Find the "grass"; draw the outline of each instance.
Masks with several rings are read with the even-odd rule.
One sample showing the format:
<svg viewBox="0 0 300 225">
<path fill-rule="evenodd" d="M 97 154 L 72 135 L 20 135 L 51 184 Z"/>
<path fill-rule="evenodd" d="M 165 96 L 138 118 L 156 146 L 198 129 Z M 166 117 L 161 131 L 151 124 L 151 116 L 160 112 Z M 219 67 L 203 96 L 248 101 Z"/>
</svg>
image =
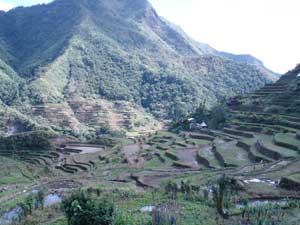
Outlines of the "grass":
<svg viewBox="0 0 300 225">
<path fill-rule="evenodd" d="M 279 130 L 291 132 L 297 132 L 298 129 L 299 131 L 298 123 L 296 123 L 284 120 L 283 118 L 276 114 L 251 113 L 251 115 L 247 112 L 243 113 L 239 113 L 235 115 L 236 119 L 231 122 L 242 125 L 242 124 L 247 125 L 253 125 L 262 127 L 266 128 L 270 128 L 275 130 Z M 272 116 L 274 116 L 278 119 L 276 120 L 273 119 Z M 258 118 L 255 117 L 260 117 Z"/>
<path fill-rule="evenodd" d="M 196 139 L 188 138 L 186 141 L 186 143 L 196 145 L 206 145 L 211 143 L 211 141 L 205 140 Z"/>
<path fill-rule="evenodd" d="M 128 195 L 123 199 L 116 199 L 116 203 L 117 211 L 125 217 L 130 217 L 131 222 L 136 222 L 133 224 L 144 224 L 146 223 L 144 222 L 151 221 L 151 218 L 149 214 L 141 213 L 139 209 L 145 206 L 151 206 L 155 205 L 155 201 L 156 201 L 153 196 L 149 193 L 148 192 L 144 193 L 131 192 L 131 194 L 127 193 Z"/>
<path fill-rule="evenodd" d="M 230 134 L 220 131 L 214 131 L 216 130 L 212 131 L 218 136 L 222 138 L 228 138 L 236 140 L 243 138 L 240 136 L 238 136 Z"/>
<path fill-rule="evenodd" d="M 165 162 L 161 162 L 156 155 L 155 157 L 154 155 L 154 158 L 147 162 L 145 166 L 145 168 L 157 169 L 158 168 L 164 168 L 171 167 L 173 162 L 173 160 L 169 159 L 170 158 L 164 156 L 164 154 L 161 154 L 161 157 L 165 159 Z"/>
<path fill-rule="evenodd" d="M 18 196 L 1 204 L 1 209 L 4 213 L 5 212 L 9 210 L 12 209 L 21 203 L 25 201 L 26 195 L 22 194 L 23 195 L 18 195 Z"/>
<path fill-rule="evenodd" d="M 237 147 L 234 141 L 234 143 L 228 146 L 224 147 L 223 145 L 217 146 L 217 150 L 222 156 L 224 158 L 225 164 L 236 166 L 241 166 L 251 164 L 251 162 L 246 151 L 242 149 Z"/>
<path fill-rule="evenodd" d="M 269 149 L 280 154 L 284 157 L 297 157 L 298 155 L 298 153 L 297 152 L 290 149 L 281 147 L 276 145 L 271 142 L 269 142 L 263 141 L 263 145 Z"/>
<path fill-rule="evenodd" d="M 124 138 L 114 138 L 115 141 L 120 145 L 129 145 L 134 144 L 134 141 L 132 139 Z"/>
<path fill-rule="evenodd" d="M 119 191 L 136 192 L 138 188 L 136 186 L 134 182 L 124 183 L 119 183 L 116 185 L 115 183 L 107 182 L 98 182 L 93 184 L 92 188 L 97 188 L 101 190 L 111 190 L 118 189 Z M 87 189 L 87 187 L 83 188 L 81 189 Z"/>
<path fill-rule="evenodd" d="M 150 191 L 141 193 L 137 193 L 131 192 L 131 194 L 126 197 L 121 199 L 116 196 L 116 204 L 117 210 L 122 216 L 126 218 L 130 218 L 131 223 L 127 224 L 145 224 L 151 222 L 151 213 L 142 213 L 138 210 L 145 206 L 156 206 L 156 205 L 173 203 L 175 202 L 180 205 L 181 211 L 181 224 L 198 225 L 204 224 L 211 225 L 215 224 L 215 219 L 216 217 L 214 208 L 205 205 L 200 202 L 194 201 L 186 200 L 183 195 L 179 195 L 179 196 L 176 200 L 172 200 L 165 194 L 161 191 Z"/>
<path fill-rule="evenodd" d="M 260 134 L 261 135 L 256 135 L 261 142 L 262 142 L 264 146 L 271 150 L 280 154 L 284 157 L 297 157 L 298 155 L 298 153 L 296 151 L 286 148 L 275 145 L 273 141 L 273 137 L 268 135 L 264 135 Z"/>
<path fill-rule="evenodd" d="M 247 191 L 250 192 L 255 193 L 256 196 L 263 195 L 267 193 L 268 193 L 268 196 L 272 196 L 276 197 L 280 196 L 280 189 L 278 189 L 267 184 L 263 183 L 250 183 L 248 184 L 247 185 Z"/>
<path fill-rule="evenodd" d="M 146 206 L 152 206 L 172 204 L 177 203 L 180 208 L 180 224 L 195 225 L 204 225 L 227 224 L 239 224 L 239 220 L 243 219 L 239 216 L 240 210 L 235 208 L 233 202 L 230 205 L 230 213 L 237 213 L 238 216 L 231 216 L 228 220 L 224 221 L 217 213 L 214 204 L 211 200 L 207 200 L 201 197 L 201 193 L 196 195 L 196 193 L 188 195 L 182 193 L 178 193 L 176 198 L 172 199 L 164 190 L 164 184 L 159 189 L 143 191 L 142 192 L 135 190 L 127 189 L 129 190 L 121 190 L 114 192 L 104 192 L 102 193 L 110 198 L 115 204 L 117 218 L 122 218 L 126 225 L 141 224 L 151 224 L 152 216 L 151 212 L 141 212 L 140 209 Z M 257 191 L 258 193 L 262 193 L 269 189 L 269 186 L 262 184 L 249 184 L 252 191 Z M 58 219 L 50 223 L 44 223 L 51 225 L 55 224 L 65 225 L 65 220 L 63 217 L 59 217 Z M 290 221 L 291 217 L 294 213 L 294 209 L 290 209 L 284 212 L 287 215 L 284 221 Z M 255 219 L 255 215 L 251 215 L 251 221 Z M 92 196 L 96 201 L 98 200 L 97 196 Z M 274 194 L 276 194 L 276 190 L 274 190 Z M 271 216 L 275 216 L 274 212 Z M 290 223 L 282 223 L 286 225 Z"/>
<path fill-rule="evenodd" d="M 1 177 L 0 184 L 1 185 L 13 184 L 24 183 L 29 182 L 29 180 L 23 176 L 22 175 L 18 176 L 14 175 L 10 175 L 10 176 Z"/>
<path fill-rule="evenodd" d="M 220 166 L 220 165 L 218 161 L 215 157 L 212 151 L 210 150 L 206 151 L 205 149 L 200 149 L 198 152 L 199 156 L 203 158 L 204 158 L 209 161 L 210 166 L 214 167 L 215 168 L 219 168 Z"/>
<path fill-rule="evenodd" d="M 51 222 L 44 224 L 47 225 L 67 225 L 67 219 L 64 217 L 60 217 L 62 218 L 59 218 Z"/>
<path fill-rule="evenodd" d="M 147 143 L 151 143 L 151 147 L 148 149 L 153 151 L 157 150 L 162 151 L 168 151 L 174 153 L 179 149 L 186 148 L 191 144 L 194 145 L 200 144 L 198 145 L 205 144 L 210 143 L 204 140 L 190 139 L 185 139 L 182 137 L 174 133 L 172 133 L 165 131 L 160 131 L 150 137 L 147 141 Z"/>
<path fill-rule="evenodd" d="M 257 150 L 255 147 L 256 146 L 251 146 L 250 152 L 251 150 L 251 152 L 254 156 L 267 162 L 270 162 L 274 160 L 270 158 L 265 155 L 262 154 L 258 151 Z"/>
<path fill-rule="evenodd" d="M 250 152 L 249 154 L 253 156 L 255 161 L 257 162 L 263 160 L 267 162 L 269 162 L 273 161 L 272 159 L 262 154 L 258 151 L 257 150 L 255 146 L 255 144 L 257 140 L 256 138 L 244 138 L 246 139 L 242 139 L 241 142 L 246 144 L 251 147 L 250 148 L 249 150 Z"/>
<path fill-rule="evenodd" d="M 252 145 L 255 144 L 255 139 L 251 138 L 244 138 L 246 139 L 242 139 L 241 141 L 248 145 Z"/>
<path fill-rule="evenodd" d="M 50 207 L 46 207 L 42 209 L 34 209 L 32 213 L 32 215 L 28 215 L 26 219 L 26 223 L 24 220 L 19 224 L 24 225 L 28 224 L 53 225 L 68 225 L 67 220 L 62 211 L 61 212 L 60 204 L 58 204 Z"/>
<path fill-rule="evenodd" d="M 201 145 L 207 145 L 211 143 L 211 141 L 189 138 L 185 138 L 184 136 L 164 131 L 162 132 L 160 131 L 150 137 L 147 141 L 153 142 L 152 143 L 151 147 L 149 147 L 147 151 L 152 152 L 158 151 L 165 160 L 165 162 L 161 162 L 155 155 L 150 161 L 148 161 L 145 166 L 147 168 L 162 168 L 171 167 L 174 161 L 174 159 L 172 159 L 166 156 L 165 153 L 168 152 L 176 155 L 177 150 L 189 147 L 191 147 L 190 145 L 194 146 Z M 217 162 L 212 162 L 213 165 L 218 166 Z"/>
<path fill-rule="evenodd" d="M 290 133 L 294 133 L 298 130 L 292 128 L 280 125 L 273 125 L 261 123 L 250 122 L 246 122 L 238 120 L 233 120 L 233 124 L 249 127 L 258 127 L 275 131 L 276 132 L 277 130 L 277 132 L 281 130 L 281 131 L 292 132 Z"/>
<path fill-rule="evenodd" d="M 300 173 L 296 173 L 298 174 L 295 174 L 288 176 L 289 178 L 298 182 L 300 182 Z"/>
<path fill-rule="evenodd" d="M 163 147 L 169 146 L 173 143 L 176 142 L 176 137 L 173 133 L 172 136 L 170 133 L 166 132 L 159 132 L 154 135 L 153 135 L 146 141 L 152 143 L 152 145 L 165 146 Z"/>
<path fill-rule="evenodd" d="M 147 162 L 146 166 L 144 167 L 149 168 L 156 168 L 163 167 L 164 165 L 163 161 L 162 163 L 156 156 L 154 158 Z"/>
<path fill-rule="evenodd" d="M 290 145 L 294 150 L 298 150 L 300 146 L 300 141 L 295 138 L 295 135 L 293 135 L 282 133 L 278 133 L 274 136 L 274 140 L 279 143 L 283 143 L 281 144 L 288 146 Z"/>
<path fill-rule="evenodd" d="M 25 164 L 19 161 L 16 161 L 12 159 L 5 157 L 1 157 L 0 155 L 0 175 L 1 179 L 0 180 L 0 184 L 3 185 L 21 183 L 25 183 L 30 182 L 30 178 L 34 177 L 33 176 L 33 175 L 28 169 Z"/>
</svg>

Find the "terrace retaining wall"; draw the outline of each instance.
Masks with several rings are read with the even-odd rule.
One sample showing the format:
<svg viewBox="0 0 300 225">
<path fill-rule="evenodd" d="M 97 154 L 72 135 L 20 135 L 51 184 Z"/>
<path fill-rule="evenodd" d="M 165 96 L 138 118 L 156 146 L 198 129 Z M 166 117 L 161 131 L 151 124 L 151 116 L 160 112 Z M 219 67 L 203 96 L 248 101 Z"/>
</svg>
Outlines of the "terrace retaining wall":
<svg viewBox="0 0 300 225">
<path fill-rule="evenodd" d="M 298 151 L 298 147 L 294 145 L 284 142 L 280 141 L 275 137 L 274 138 L 274 143 L 279 146 L 282 147 L 290 149 L 297 151 Z"/>
<path fill-rule="evenodd" d="M 212 166 L 211 166 L 209 161 L 205 158 L 199 155 L 199 152 L 196 157 L 196 159 L 200 165 L 201 164 L 205 166 L 205 167 L 212 168 Z"/>
<path fill-rule="evenodd" d="M 255 145 L 256 148 L 260 153 L 265 155 L 273 159 L 278 160 L 282 158 L 284 157 L 280 154 L 281 153 L 275 152 L 272 150 L 264 146 L 261 142 L 257 141 Z"/>
<path fill-rule="evenodd" d="M 165 153 L 165 157 L 166 156 L 171 159 L 176 161 L 180 161 L 179 160 L 178 156 L 174 154 L 171 152 L 166 151 Z"/>
<path fill-rule="evenodd" d="M 238 130 L 234 130 L 226 128 L 224 128 L 224 132 L 229 134 L 248 138 L 252 138 L 255 136 L 252 134 L 243 132 Z"/>
<path fill-rule="evenodd" d="M 214 154 L 216 158 L 219 162 L 221 166 L 225 167 L 226 163 L 225 165 L 225 161 L 222 155 L 218 152 L 216 147 L 214 146 L 212 149 L 212 151 Z"/>
<path fill-rule="evenodd" d="M 214 140 L 214 137 L 207 136 L 203 135 L 198 135 L 190 134 L 190 137 L 193 139 L 205 140 L 212 141 Z"/>
<path fill-rule="evenodd" d="M 283 177 L 280 182 L 279 185 L 280 187 L 290 190 L 300 191 L 300 182 L 298 182 L 294 180 L 290 179 L 286 177 Z"/>
</svg>

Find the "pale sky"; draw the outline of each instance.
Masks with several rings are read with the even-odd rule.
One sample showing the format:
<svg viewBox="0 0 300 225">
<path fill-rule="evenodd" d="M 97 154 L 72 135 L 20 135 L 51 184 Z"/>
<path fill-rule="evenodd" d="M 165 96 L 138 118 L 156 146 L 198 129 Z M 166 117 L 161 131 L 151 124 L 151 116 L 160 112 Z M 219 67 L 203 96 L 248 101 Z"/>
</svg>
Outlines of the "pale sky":
<svg viewBox="0 0 300 225">
<path fill-rule="evenodd" d="M 300 31 L 299 27 L 300 17 L 300 0 L 149 0 L 153 5 L 161 16 L 176 24 L 181 26 L 186 33 L 194 39 L 200 42 L 208 44 L 220 51 L 225 51 L 237 54 L 250 54 L 262 60 L 268 68 L 280 73 L 284 73 L 300 62 Z M 30 5 L 40 3 L 49 2 L 52 0 L 0 0 L 0 9 L 7 10 L 15 6 L 24 5 Z"/>
</svg>

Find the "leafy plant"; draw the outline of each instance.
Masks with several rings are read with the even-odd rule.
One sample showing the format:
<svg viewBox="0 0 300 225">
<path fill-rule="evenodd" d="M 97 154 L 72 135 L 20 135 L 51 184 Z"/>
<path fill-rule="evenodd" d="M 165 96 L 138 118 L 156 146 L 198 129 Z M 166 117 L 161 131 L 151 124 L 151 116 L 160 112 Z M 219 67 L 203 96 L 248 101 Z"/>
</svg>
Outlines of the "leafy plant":
<svg viewBox="0 0 300 225">
<path fill-rule="evenodd" d="M 68 225 L 100 225 L 98 224 L 107 225 L 111 225 L 114 219 L 114 214 L 115 210 L 114 206 L 108 199 L 104 198 L 99 202 L 95 202 L 90 194 L 88 194 L 83 191 L 78 191 L 73 193 L 70 197 L 63 200 L 62 204 L 62 208 L 65 213 L 68 220 Z"/>
<path fill-rule="evenodd" d="M 213 199 L 214 201 L 218 212 L 222 217 L 227 218 L 229 217 L 229 214 L 225 207 L 227 204 L 228 206 L 228 197 L 231 193 L 233 187 L 233 183 L 231 178 L 228 177 L 224 174 L 211 186 L 213 194 Z"/>
</svg>

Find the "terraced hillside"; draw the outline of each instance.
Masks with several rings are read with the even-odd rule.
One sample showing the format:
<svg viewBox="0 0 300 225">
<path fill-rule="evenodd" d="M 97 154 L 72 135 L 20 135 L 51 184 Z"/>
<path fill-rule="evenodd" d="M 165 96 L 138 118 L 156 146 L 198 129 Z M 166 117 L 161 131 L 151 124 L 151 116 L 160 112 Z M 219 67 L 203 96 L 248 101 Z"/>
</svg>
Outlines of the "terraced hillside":
<svg viewBox="0 0 300 225">
<path fill-rule="evenodd" d="M 135 221 L 127 224 L 142 224 L 141 220 L 150 222 L 154 212 L 142 212 L 143 207 L 167 207 L 175 203 L 180 209 L 181 224 L 198 224 L 200 220 L 210 225 L 221 224 L 258 224 L 265 220 L 272 224 L 299 224 L 300 192 L 300 116 L 294 105 L 297 100 L 299 66 L 284 76 L 276 83 L 265 87 L 253 94 L 235 98 L 228 102 L 229 114 L 223 129 L 187 129 L 176 132 L 160 131 L 132 138 L 114 138 L 100 135 L 93 141 L 82 143 L 75 139 L 59 136 L 52 139 L 55 148 L 46 151 L 38 150 L 33 151 L 19 149 L 15 151 L 1 149 L 0 154 L 3 162 L 7 161 L 12 172 L 5 174 L 5 178 L 0 185 L 3 191 L 0 195 L 0 219 L 16 207 L 27 194 L 22 189 L 31 190 L 44 188 L 50 193 L 57 193 L 66 198 L 70 190 L 78 187 L 100 196 L 103 191 L 114 200 L 119 213 Z M 78 122 L 87 121 L 98 123 L 94 110 L 100 111 L 109 108 L 112 112 L 116 109 L 122 112 L 123 118 L 127 118 L 127 107 L 121 103 L 107 104 L 96 102 L 92 105 L 81 102 L 69 102 L 69 109 Z M 215 185 L 225 174 L 237 188 L 224 200 L 228 214 L 225 218 L 217 208 Z M 66 219 L 59 210 L 47 209 L 39 212 L 39 224 L 46 224 Z M 284 97 L 291 102 L 288 107 L 282 107 L 276 100 Z M 42 113 L 49 113 L 49 109 L 42 109 Z"/>
<path fill-rule="evenodd" d="M 141 107 L 129 102 L 123 101 L 115 101 L 113 102 L 102 99 L 96 100 L 71 100 L 66 104 L 51 104 L 36 106 L 32 107 L 28 113 L 31 117 L 36 118 L 42 117 L 46 119 L 47 123 L 51 125 L 53 129 L 60 131 L 69 132 L 71 134 L 78 134 L 84 130 L 91 131 L 106 127 L 113 130 L 128 132 L 128 135 L 140 135 L 153 132 L 157 130 L 161 129 L 161 123 L 155 119 L 152 115 L 148 113 Z"/>
<path fill-rule="evenodd" d="M 249 96 L 239 97 L 236 98 L 229 103 L 229 107 L 231 111 L 232 120 L 230 122 L 230 128 L 244 133 L 246 132 L 254 133 L 255 145 L 261 147 L 260 151 L 264 151 L 269 148 L 273 149 L 273 151 L 277 153 L 273 155 L 270 151 L 266 150 L 274 157 L 279 156 L 278 153 L 283 152 L 283 155 L 289 155 L 293 156 L 294 152 L 298 152 L 298 133 L 300 130 L 300 120 L 299 107 L 297 106 L 299 99 L 299 86 L 300 80 L 297 75 L 300 73 L 300 68 L 298 65 L 294 70 L 290 71 L 274 84 L 268 85 Z"/>
<path fill-rule="evenodd" d="M 204 170 L 211 171 L 226 169 L 232 170 L 245 167 L 264 167 L 269 165 L 293 162 L 299 158 L 300 150 L 300 116 L 296 112 L 288 113 L 293 109 L 287 109 L 278 113 L 271 112 L 270 108 L 279 110 L 276 99 L 285 96 L 297 95 L 297 85 L 299 69 L 298 67 L 281 78 L 277 83 L 267 85 L 253 94 L 235 98 L 228 103 L 230 110 L 230 119 L 222 130 L 214 130 L 206 129 L 181 132 L 177 134 L 168 132 L 159 132 L 153 135 L 137 138 L 131 143 L 127 145 L 117 144 L 108 148 L 103 145 L 95 145 L 75 143 L 57 146 L 57 154 L 49 152 L 55 158 L 40 154 L 32 155 L 31 159 L 37 164 L 47 165 L 66 173 L 74 173 L 88 171 L 97 164 L 97 160 L 110 162 L 112 157 L 119 162 L 141 171 L 141 174 L 131 174 L 134 179 L 144 186 L 154 187 L 159 185 L 161 181 L 181 171 L 200 171 Z M 125 102 L 110 102 L 102 101 L 96 101 L 92 104 L 84 102 L 72 101 L 68 102 L 70 106 L 63 114 L 56 110 L 62 106 L 51 105 L 47 107 L 35 108 L 35 116 L 47 113 L 54 115 L 57 123 L 65 123 L 68 117 L 72 119 L 74 124 L 91 123 L 100 127 L 104 119 L 112 126 L 132 126 L 133 121 L 139 121 L 138 114 L 134 114 Z M 156 170 L 161 169 L 170 173 L 153 172 L 151 178 L 143 178 L 143 170 Z M 293 169 L 293 182 L 297 178 Z M 58 115 L 62 115 L 62 121 L 57 120 Z M 105 153 L 111 156 L 106 158 L 101 154 Z M 287 182 L 289 174 L 282 180 Z M 20 156 L 20 159 L 28 160 Z M 274 102 L 270 106 L 269 102 Z"/>
<path fill-rule="evenodd" d="M 264 128 L 255 131 L 247 129 L 241 129 L 236 124 L 221 130 L 186 131 L 178 133 L 162 131 L 149 135 L 131 139 L 116 139 L 98 140 L 93 143 L 82 143 L 63 138 L 58 138 L 52 141 L 56 144 L 56 149 L 44 152 L 36 151 L 1 151 L 2 166 L 12 164 L 11 172 L 6 174 L 0 184 L 1 191 L 0 196 L 0 221 L 6 218 L 4 213 L 12 211 L 26 196 L 29 191 L 23 192 L 24 188 L 28 190 L 44 189 L 49 193 L 57 193 L 61 196 L 67 197 L 70 191 L 80 187 L 91 192 L 112 194 L 117 193 L 113 198 L 120 212 L 130 215 L 130 211 L 136 212 L 130 218 L 138 221 L 146 215 L 152 215 L 140 211 L 140 208 L 158 204 L 171 204 L 175 200 L 166 192 L 169 183 L 175 184 L 178 192 L 177 202 L 182 208 L 181 217 L 185 224 L 196 224 L 197 218 L 204 216 L 211 219 L 209 224 L 218 224 L 217 220 L 222 220 L 215 209 L 212 194 L 206 195 L 211 183 L 224 174 L 233 178 L 239 185 L 238 195 L 232 199 L 232 203 L 228 209 L 233 214 L 222 224 L 232 224 L 250 220 L 256 221 L 257 214 L 253 213 L 261 207 L 273 208 L 287 215 L 279 221 L 299 222 L 300 218 L 294 216 L 297 208 L 293 205 L 278 207 L 279 202 L 294 202 L 297 206 L 299 195 L 299 179 L 300 169 L 299 152 L 300 142 L 296 133 L 278 133 L 264 132 Z M 60 211 L 46 208 L 38 212 L 40 224 L 44 224 L 64 219 Z M 252 205 L 249 209 L 249 219 L 244 218 L 242 205 L 245 198 Z M 269 220 L 277 220 L 276 213 L 272 211 L 268 216 Z M 158 196 L 165 200 L 155 202 L 152 196 Z M 184 186 L 192 189 L 191 193 L 182 191 Z M 207 199 L 208 203 L 203 202 L 198 199 Z M 198 206 L 201 210 L 191 210 Z M 151 197 L 150 190 L 155 190 Z M 128 193 L 134 193 L 128 197 Z"/>
<path fill-rule="evenodd" d="M 230 109 L 231 119 L 229 128 L 241 136 L 243 134 L 250 134 L 254 137 L 240 140 L 238 144 L 249 152 L 249 156 L 257 162 L 261 160 L 268 162 L 284 159 L 298 159 L 300 151 L 300 141 L 299 137 L 300 127 L 300 113 L 299 109 L 300 91 L 300 63 L 296 68 L 283 75 L 279 81 L 273 84 L 267 85 L 253 94 L 235 98 L 228 104 Z M 297 175 L 290 175 L 294 183 Z M 288 182 L 288 178 L 284 178 L 283 182 Z"/>
<path fill-rule="evenodd" d="M 296 117 L 300 115 L 299 106 L 300 96 L 299 98 L 300 88 L 300 80 L 298 76 L 300 73 L 300 64 L 297 67 L 281 77 L 276 83 L 269 84 L 250 95 L 247 95 L 234 98 L 229 104 L 232 110 L 235 111 L 255 112 L 257 116 L 263 113 L 276 116 L 282 116 L 286 115 L 287 117 L 283 118 L 284 121 L 295 122 L 299 121 Z"/>
</svg>

